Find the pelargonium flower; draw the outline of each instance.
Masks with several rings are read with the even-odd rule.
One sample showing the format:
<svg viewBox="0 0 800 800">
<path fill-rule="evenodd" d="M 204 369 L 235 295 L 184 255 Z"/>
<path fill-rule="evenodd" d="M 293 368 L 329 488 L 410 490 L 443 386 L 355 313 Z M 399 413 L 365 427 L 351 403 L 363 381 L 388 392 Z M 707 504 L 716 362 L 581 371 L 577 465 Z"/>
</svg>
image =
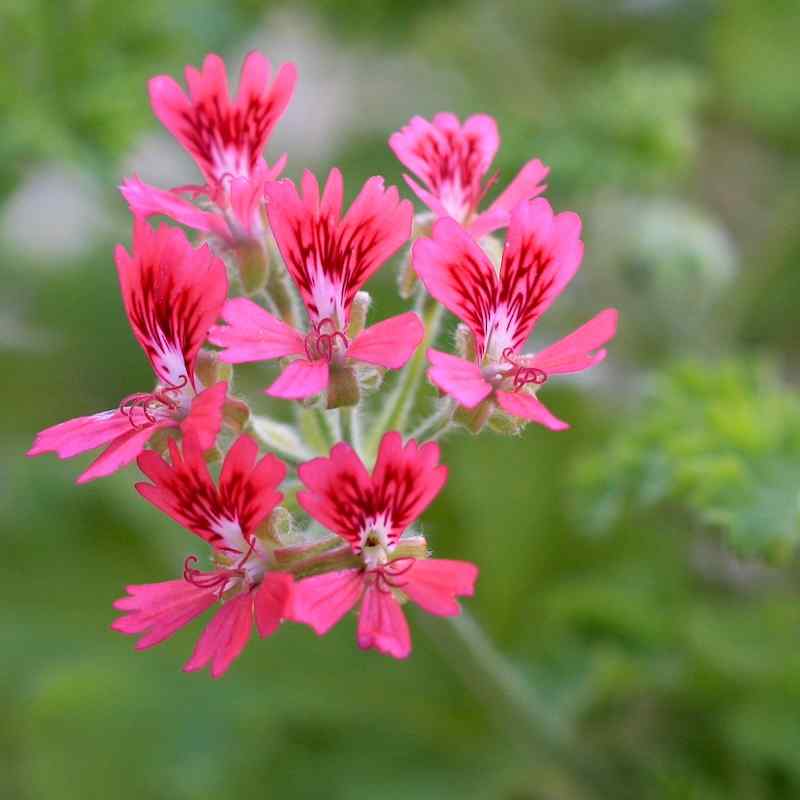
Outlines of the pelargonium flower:
<svg viewBox="0 0 800 800">
<path fill-rule="evenodd" d="M 220 429 L 227 385 L 224 381 L 204 389 L 195 372 L 198 355 L 210 327 L 219 315 L 227 294 L 228 282 L 224 263 L 214 256 L 206 244 L 194 250 L 181 230 L 162 226 L 153 231 L 142 219 L 136 219 L 133 231 L 133 255 L 129 255 L 121 245 L 116 249 L 115 258 L 125 310 L 134 335 L 151 363 L 158 384 L 153 391 L 133 394 L 123 399 L 118 408 L 78 418 L 47 428 L 39 433 L 28 455 L 33 456 L 53 451 L 63 460 L 107 444 L 106 449 L 77 480 L 81 483 L 111 474 L 135 459 L 156 431 L 177 428 L 184 434 L 194 433 L 204 449 L 212 447 Z"/>
<path fill-rule="evenodd" d="M 474 358 L 469 360 L 432 349 L 428 351 L 430 382 L 470 410 L 491 397 L 507 414 L 559 431 L 569 426 L 555 416 L 535 397 L 535 391 L 553 374 L 582 371 L 600 362 L 607 352 L 600 348 L 616 334 L 617 311 L 607 308 L 570 335 L 534 355 L 520 353 L 539 317 L 547 310 L 577 272 L 583 255 L 580 218 L 572 212 L 554 214 L 546 199 L 521 202 L 512 213 L 499 274 L 473 238 L 452 219 L 440 219 L 433 227 L 432 238 L 415 241 L 412 252 L 414 268 L 430 294 L 466 324 L 474 337 Z"/>
<path fill-rule="evenodd" d="M 291 598 L 292 575 L 270 570 L 269 551 L 256 532 L 283 498 L 277 490 L 287 471 L 283 463 L 271 453 L 258 460 L 258 446 L 245 434 L 237 439 L 223 461 L 218 486 L 212 479 L 203 456 L 203 449 L 195 437 L 185 437 L 182 454 L 174 440 L 169 441 L 171 464 L 151 450 L 138 457 L 139 467 L 152 483 L 143 482 L 135 485 L 141 496 L 213 547 L 214 568 L 206 572 L 196 569 L 197 556 L 186 558 L 183 578 L 159 583 L 127 586 L 128 596 L 115 601 L 114 607 L 126 613 L 112 624 L 114 631 L 141 636 L 135 648 L 142 650 L 161 643 L 215 604 L 221 605 L 204 631 L 184 669 L 191 672 L 209 665 L 213 678 L 220 677 L 244 649 L 252 631 L 253 619 L 262 638 L 274 633 L 287 613 Z"/>
<path fill-rule="evenodd" d="M 162 214 L 192 228 L 217 235 L 229 243 L 257 237 L 264 232 L 263 205 L 265 184 L 279 175 L 286 161 L 285 154 L 270 167 L 262 156 L 273 129 L 289 103 L 297 77 L 295 65 L 283 64 L 271 85 L 271 65 L 262 54 L 254 51 L 248 54 L 243 64 L 236 99 L 230 99 L 225 64 L 215 53 L 206 56 L 201 71 L 187 65 L 186 78 L 189 89 L 189 98 L 174 79 L 166 75 L 155 76 L 149 83 L 151 104 L 157 117 L 194 159 L 203 175 L 204 184 L 177 188 L 166 191 L 145 183 L 135 176 L 126 180 L 120 188 L 133 212 L 142 215 Z M 185 193 L 203 201 L 204 208 L 180 197 Z"/>
<path fill-rule="evenodd" d="M 209 340 L 222 348 L 221 360 L 234 363 L 296 357 L 267 390 L 268 395 L 290 399 L 302 399 L 316 395 L 327 389 L 333 378 L 360 363 L 393 369 L 403 367 L 423 338 L 424 329 L 418 316 L 411 311 L 382 321 L 360 332 L 351 340 L 349 334 L 352 307 L 357 291 L 409 237 L 413 213 L 410 202 L 400 199 L 394 186 L 386 190 L 380 176 L 369 179 L 345 215 L 341 217 L 343 194 L 342 174 L 335 168 L 330 173 L 321 198 L 316 176 L 306 170 L 301 183 L 302 196 L 290 180 L 272 183 L 267 189 L 269 222 L 288 269 L 309 315 L 309 330 L 302 332 L 289 326 L 246 298 L 237 298 L 226 302 L 222 315 L 228 325 L 212 327 Z"/>
<path fill-rule="evenodd" d="M 520 202 L 538 196 L 547 188 L 543 182 L 550 170 L 537 159 L 529 161 L 506 188 L 484 212 L 478 213 L 478 206 L 497 176 L 484 180 L 499 147 L 500 139 L 495 120 L 491 116 L 480 114 L 471 116 L 462 124 L 453 113 L 437 113 L 431 121 L 415 115 L 407 125 L 390 137 L 389 145 L 399 160 L 423 183 L 423 187 L 407 174 L 404 179 L 419 198 L 438 218 L 450 217 L 463 224 L 476 239 L 508 225 L 511 210 Z"/>
<path fill-rule="evenodd" d="M 399 659 L 409 656 L 411 648 L 410 633 L 400 604 L 409 599 L 433 615 L 450 616 L 461 612 L 456 596 L 473 594 L 478 568 L 469 562 L 425 558 L 427 548 L 423 537 L 402 535 L 439 493 L 447 478 L 447 468 L 439 463 L 439 448 L 434 442 L 419 446 L 413 439 L 404 444 L 396 431 L 384 434 L 372 476 L 348 443 L 335 444 L 328 458 L 317 458 L 300 466 L 298 474 L 306 489 L 297 494 L 298 503 L 312 517 L 347 542 L 363 564 L 359 567 L 320 574 L 300 581 L 295 585 L 292 618 L 308 624 L 319 634 L 327 633 L 349 610 L 360 604 L 357 640 L 361 649 L 373 648 Z M 420 556 L 400 555 L 400 545 L 409 542 Z"/>
</svg>

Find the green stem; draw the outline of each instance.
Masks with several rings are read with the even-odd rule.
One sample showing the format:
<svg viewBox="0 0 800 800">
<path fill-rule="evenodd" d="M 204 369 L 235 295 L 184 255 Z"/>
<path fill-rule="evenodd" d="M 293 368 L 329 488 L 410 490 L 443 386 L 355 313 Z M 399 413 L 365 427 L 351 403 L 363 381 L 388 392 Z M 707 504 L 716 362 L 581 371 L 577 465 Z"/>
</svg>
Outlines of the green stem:
<svg viewBox="0 0 800 800">
<path fill-rule="evenodd" d="M 425 335 L 422 342 L 401 373 L 396 387 L 383 412 L 379 417 L 371 432 L 367 445 L 367 455 L 370 462 L 375 457 L 381 438 L 386 431 L 396 430 L 403 431 L 413 408 L 417 393 L 423 377 L 427 351 L 437 337 L 444 314 L 444 307 L 425 295 L 423 321 L 425 328 Z"/>
<path fill-rule="evenodd" d="M 409 434 L 409 437 L 415 439 L 420 442 L 427 441 L 434 441 L 441 437 L 451 426 L 452 418 L 455 408 L 454 404 L 447 397 L 443 402 L 440 408 L 423 421 L 420 425 Z"/>
<path fill-rule="evenodd" d="M 360 423 L 356 407 L 350 406 L 344 406 L 339 408 L 339 417 L 342 440 L 351 444 L 356 453 L 360 453 L 361 448 Z"/>
<path fill-rule="evenodd" d="M 440 622 L 426 615 L 419 615 L 418 619 L 438 649 L 460 675 L 467 686 L 480 696 L 491 712 L 499 729 L 508 735 L 510 742 L 518 746 L 527 759 L 538 753 L 551 760 L 553 766 L 567 783 L 580 784 L 591 796 L 596 794 L 601 778 L 597 767 L 581 749 L 581 743 L 573 727 L 558 715 L 509 660 L 495 646 L 480 625 L 467 611 L 462 609 L 461 615 L 446 618 L 450 624 L 444 630 Z M 582 792 L 574 796 L 585 796 Z"/>
</svg>

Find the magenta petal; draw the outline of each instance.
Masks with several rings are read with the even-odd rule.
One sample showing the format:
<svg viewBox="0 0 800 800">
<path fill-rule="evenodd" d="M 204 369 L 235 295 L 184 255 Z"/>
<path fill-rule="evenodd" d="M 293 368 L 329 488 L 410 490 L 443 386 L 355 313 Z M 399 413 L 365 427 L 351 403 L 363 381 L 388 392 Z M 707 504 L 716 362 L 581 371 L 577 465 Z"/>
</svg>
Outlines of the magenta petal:
<svg viewBox="0 0 800 800">
<path fill-rule="evenodd" d="M 303 359 L 298 359 L 287 366 L 278 378 L 266 391 L 269 396 L 287 399 L 303 399 L 319 394 L 327 387 L 329 380 L 329 366 L 327 362 L 322 360 L 310 361 Z"/>
<path fill-rule="evenodd" d="M 114 621 L 111 628 L 119 632 L 130 635 L 145 634 L 137 643 L 136 648 L 142 650 L 153 646 L 172 636 L 175 632 L 203 613 L 217 601 L 214 591 L 199 588 L 181 579 L 161 583 L 138 585 L 131 585 L 125 588 L 129 595 L 114 602 L 114 606 L 117 610 L 130 612 Z"/>
<path fill-rule="evenodd" d="M 170 421 L 162 421 L 139 428 L 134 429 L 129 427 L 128 431 L 114 440 L 77 479 L 77 484 L 82 484 L 98 478 L 110 475 L 134 461 L 144 448 L 150 438 L 157 430 L 174 427 L 174 423 Z"/>
<path fill-rule="evenodd" d="M 601 347 L 615 336 L 618 318 L 617 309 L 605 309 L 572 333 L 536 354 L 530 364 L 548 374 L 568 373 L 582 371 L 602 361 L 607 353 Z"/>
<path fill-rule="evenodd" d="M 223 381 L 199 393 L 193 400 L 189 414 L 180 424 L 181 430 L 184 436 L 196 436 L 202 450 L 207 450 L 213 446 L 222 426 L 223 408 L 225 402 L 227 390 L 227 383 Z"/>
<path fill-rule="evenodd" d="M 293 593 L 291 618 L 295 621 L 307 624 L 319 635 L 325 634 L 349 611 L 355 606 L 361 596 L 363 585 L 363 572 L 357 568 L 350 570 L 331 572 L 303 579 L 295 584 Z"/>
<path fill-rule="evenodd" d="M 449 216 L 446 209 L 438 198 L 430 192 L 425 189 L 409 176 L 404 174 L 403 178 L 409 187 L 416 195 L 438 218 L 447 217 Z"/>
<path fill-rule="evenodd" d="M 201 669 L 210 663 L 212 678 L 220 678 L 243 650 L 251 634 L 253 619 L 253 600 L 252 593 L 248 592 L 225 602 L 203 632 L 191 657 L 184 667 L 184 671 L 189 672 Z"/>
<path fill-rule="evenodd" d="M 376 649 L 380 652 L 398 659 L 407 658 L 411 651 L 411 642 L 407 621 L 400 605 L 393 595 L 374 584 L 365 590 L 360 611 L 357 635 L 357 642 L 361 649 Z"/>
<path fill-rule="evenodd" d="M 216 234 L 223 237 L 228 235 L 228 229 L 221 217 L 206 211 L 183 199 L 173 192 L 161 189 L 143 182 L 136 176 L 124 180 L 120 190 L 134 215 L 148 217 L 154 215 L 164 215 L 178 223 L 199 231 Z"/>
<path fill-rule="evenodd" d="M 398 369 L 405 365 L 423 339 L 425 331 L 419 316 L 413 312 L 406 313 L 384 320 L 362 331 L 356 338 L 348 350 L 348 357 L 354 361 L 364 362 L 392 369 Z"/>
<path fill-rule="evenodd" d="M 212 326 L 208 339 L 211 343 L 223 348 L 220 359 L 231 364 L 274 359 L 290 355 L 302 355 L 305 351 L 303 337 L 295 330 L 267 312 L 248 298 L 235 298 L 226 302 L 222 311 L 222 317 L 229 324 Z"/>
<path fill-rule="evenodd" d="M 470 409 L 475 407 L 492 392 L 492 386 L 484 378 L 479 367 L 473 362 L 429 348 L 427 355 L 431 366 L 428 372 L 428 378 L 437 388 L 453 397 L 463 406 Z"/>
<path fill-rule="evenodd" d="M 35 456 L 47 452 L 55 452 L 59 458 L 65 459 L 93 449 L 107 443 L 132 430 L 130 418 L 116 409 L 77 418 L 49 427 L 38 433 L 34 443 L 26 455 Z"/>
<path fill-rule="evenodd" d="M 556 417 L 534 396 L 519 392 L 509 393 L 498 390 L 496 397 L 498 404 L 510 415 L 522 418 L 539 424 L 551 430 L 558 431 L 568 429 L 569 425 Z"/>
<path fill-rule="evenodd" d="M 255 593 L 254 604 L 255 619 L 258 632 L 261 638 L 265 638 L 275 632 L 283 619 L 290 616 L 293 578 L 291 574 L 276 572 L 267 572 Z"/>
<path fill-rule="evenodd" d="M 474 584 L 478 574 L 478 568 L 473 564 L 468 562 L 440 559 L 417 559 L 399 580 L 402 584 L 401 591 L 412 601 L 429 613 L 444 616 L 458 615 L 461 609 L 455 596 L 472 596 L 474 592 Z"/>
</svg>

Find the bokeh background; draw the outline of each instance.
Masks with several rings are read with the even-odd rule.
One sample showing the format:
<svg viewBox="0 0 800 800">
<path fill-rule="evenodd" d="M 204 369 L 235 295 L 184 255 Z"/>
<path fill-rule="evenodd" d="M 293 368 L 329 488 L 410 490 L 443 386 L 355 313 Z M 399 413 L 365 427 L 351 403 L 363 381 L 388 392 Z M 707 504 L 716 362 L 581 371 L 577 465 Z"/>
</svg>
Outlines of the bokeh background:
<svg viewBox="0 0 800 800">
<path fill-rule="evenodd" d="M 520 2 L 354 0 L 350 2 L 5 0 L 0 9 L 0 525 L 0 797 L 30 800 L 283 797 L 340 800 L 409 798 L 649 798 L 753 800 L 800 797 L 800 573 L 795 562 L 800 482 L 797 303 L 800 296 L 800 8 L 795 0 L 557 0 Z M 197 625 L 147 654 L 134 654 L 132 640 L 107 630 L 124 584 L 172 578 L 195 543 L 131 491 L 135 470 L 78 489 L 71 484 L 81 464 L 23 457 L 37 429 L 109 406 L 151 379 L 122 312 L 111 252 L 116 241 L 129 242 L 130 222 L 116 186 L 131 171 L 163 187 L 194 180 L 194 166 L 158 125 L 147 106 L 146 79 L 220 51 L 235 69 L 252 46 L 300 66 L 299 88 L 267 154 L 289 151 L 289 175 L 341 165 L 349 194 L 371 173 L 402 180 L 385 139 L 413 114 L 491 112 L 502 128 L 501 184 L 533 155 L 551 165 L 550 200 L 583 215 L 587 253 L 581 274 L 538 329 L 533 343 L 550 341 L 608 304 L 621 308 L 621 328 L 606 364 L 583 378 L 553 382 L 546 401 L 574 427 L 560 435 L 532 427 L 521 438 L 454 436 L 445 446 L 452 479 L 423 522 L 437 553 L 480 563 L 479 591 L 468 607 L 528 682 L 538 710 L 569 737 L 556 754 L 472 673 L 444 621 L 426 624 L 412 612 L 416 651 L 406 664 L 356 650 L 350 621 L 320 641 L 306 628 L 286 626 L 274 640 L 253 643 L 222 682 L 179 672 L 201 627 Z M 380 315 L 399 308 L 392 265 L 371 283 Z"/>
</svg>

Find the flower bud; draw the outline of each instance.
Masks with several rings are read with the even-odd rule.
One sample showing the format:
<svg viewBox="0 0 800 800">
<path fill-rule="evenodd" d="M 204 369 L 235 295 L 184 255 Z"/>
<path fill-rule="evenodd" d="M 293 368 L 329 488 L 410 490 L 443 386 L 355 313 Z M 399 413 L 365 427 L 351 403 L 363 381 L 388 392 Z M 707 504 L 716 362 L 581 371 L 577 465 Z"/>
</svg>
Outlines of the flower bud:
<svg viewBox="0 0 800 800">
<path fill-rule="evenodd" d="M 351 309 L 350 323 L 348 330 L 348 337 L 352 340 L 362 332 L 366 324 L 366 320 L 369 307 L 371 303 L 371 296 L 366 291 L 360 291 L 356 293 Z"/>
<path fill-rule="evenodd" d="M 454 335 L 454 341 L 456 354 L 467 361 L 474 362 L 476 358 L 476 352 L 474 335 L 467 325 L 459 322 Z"/>
<path fill-rule="evenodd" d="M 453 416 L 454 422 L 462 425 L 474 434 L 480 433 L 488 421 L 494 408 L 494 402 L 490 399 L 486 399 L 473 409 L 468 409 L 460 405 Z"/>
<path fill-rule="evenodd" d="M 333 409 L 348 406 L 356 406 L 360 399 L 359 383 L 354 369 L 350 367 L 331 364 L 330 377 L 327 393 L 327 409 Z"/>
<path fill-rule="evenodd" d="M 199 352 L 195 371 L 196 375 L 200 380 L 204 387 L 210 387 L 221 381 L 227 381 L 229 392 L 232 385 L 233 373 L 233 366 L 220 360 L 218 352 L 203 349 Z"/>
<path fill-rule="evenodd" d="M 260 244 L 257 240 L 248 238 L 237 242 L 233 250 L 234 258 L 239 274 L 242 285 L 246 294 L 252 294 L 260 290 L 266 285 L 270 270 L 270 258 L 269 251 Z"/>
<path fill-rule="evenodd" d="M 413 295 L 418 285 L 418 279 L 411 258 L 411 248 L 409 248 L 400 266 L 398 273 L 398 290 L 401 297 L 406 300 Z M 425 237 L 431 234 L 434 217 L 430 212 L 415 216 L 412 234 L 412 242 L 420 237 Z"/>
<path fill-rule="evenodd" d="M 249 421 L 251 413 L 250 408 L 246 402 L 230 396 L 226 398 L 223 408 L 223 423 L 232 429 L 238 434 L 242 432 L 247 425 Z"/>
</svg>

